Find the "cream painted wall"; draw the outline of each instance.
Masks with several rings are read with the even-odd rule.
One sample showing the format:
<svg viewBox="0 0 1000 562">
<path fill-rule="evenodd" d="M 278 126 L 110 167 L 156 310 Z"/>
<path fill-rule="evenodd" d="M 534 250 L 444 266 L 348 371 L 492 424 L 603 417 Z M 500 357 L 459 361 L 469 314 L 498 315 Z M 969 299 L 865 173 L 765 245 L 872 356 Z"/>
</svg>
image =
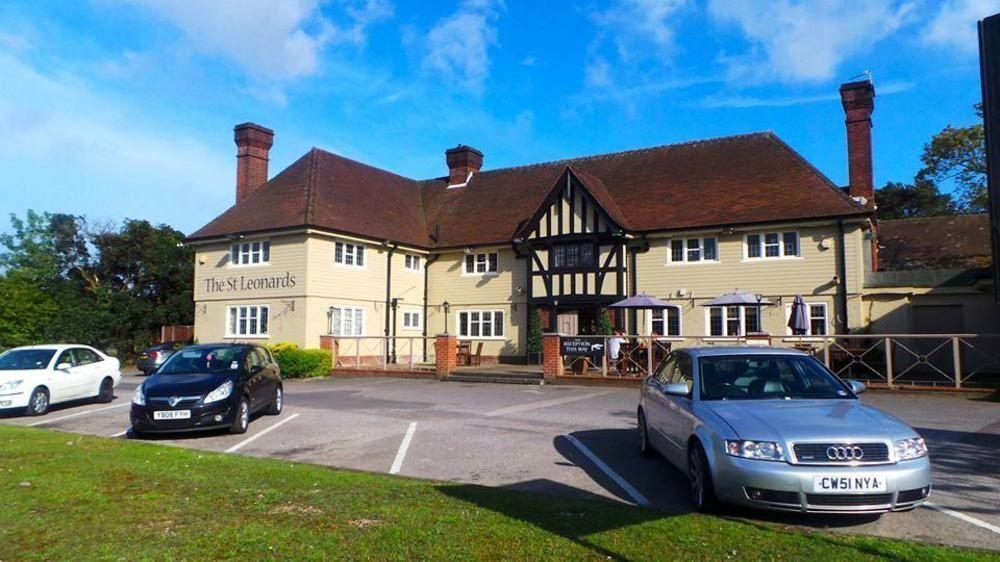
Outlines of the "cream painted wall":
<svg viewBox="0 0 1000 562">
<path fill-rule="evenodd" d="M 527 260 L 518 258 L 510 247 L 489 248 L 477 248 L 477 252 L 498 251 L 498 273 L 466 275 L 463 266 L 465 253 L 461 252 L 449 252 L 441 254 L 439 259 L 429 267 L 429 292 L 428 335 L 434 335 L 445 332 L 445 321 L 442 303 L 448 301 L 451 306 L 447 323 L 449 332 L 457 333 L 458 312 L 462 310 L 503 310 L 505 315 L 505 339 L 493 339 L 475 340 L 484 342 L 483 355 L 523 356 L 527 326 Z"/>
<path fill-rule="evenodd" d="M 823 224 L 812 226 L 779 226 L 729 233 L 722 231 L 695 231 L 651 239 L 650 251 L 636 256 L 638 292 L 646 292 L 682 308 L 682 336 L 706 336 L 708 332 L 704 303 L 722 294 L 738 289 L 754 294 L 762 294 L 777 305 L 764 308 L 762 314 L 763 329 L 773 335 L 785 335 L 785 306 L 800 294 L 809 303 L 827 303 L 829 332 L 833 334 L 840 315 L 833 278 L 837 273 L 839 235 L 836 224 Z M 862 249 L 865 245 L 863 229 L 857 224 L 845 225 L 849 320 L 852 328 L 862 324 L 860 292 L 864 269 Z M 749 260 L 745 258 L 744 240 L 747 233 L 795 230 L 799 231 L 800 257 L 765 260 Z M 671 238 L 717 237 L 719 261 L 711 262 L 667 264 Z M 648 322 L 645 313 L 639 313 L 640 333 L 646 333 Z"/>
</svg>

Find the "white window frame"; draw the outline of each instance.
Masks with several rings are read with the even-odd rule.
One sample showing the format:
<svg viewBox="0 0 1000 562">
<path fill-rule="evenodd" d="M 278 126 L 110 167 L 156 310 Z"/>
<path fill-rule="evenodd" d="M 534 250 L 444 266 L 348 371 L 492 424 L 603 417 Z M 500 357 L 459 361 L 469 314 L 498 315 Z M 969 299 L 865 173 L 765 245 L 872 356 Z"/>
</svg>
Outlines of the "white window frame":
<svg viewBox="0 0 1000 562">
<path fill-rule="evenodd" d="M 743 261 L 748 261 L 752 262 L 788 259 L 801 259 L 802 255 L 801 235 L 798 230 L 780 230 L 776 231 L 766 231 L 747 233 L 743 238 Z M 767 246 L 766 237 L 770 235 L 777 236 L 778 255 L 774 256 L 766 256 L 766 250 Z M 753 235 L 759 237 L 759 256 L 750 257 L 750 239 Z M 795 238 L 795 253 L 788 252 L 785 241 L 785 234 L 794 234 Z"/>
<path fill-rule="evenodd" d="M 257 240 L 242 240 L 232 243 L 229 248 L 229 267 L 254 267 L 270 265 L 270 239 Z"/>
<path fill-rule="evenodd" d="M 792 303 L 785 303 L 785 323 L 787 336 L 802 337 L 822 337 L 830 334 L 830 323 L 829 308 L 827 302 L 805 302 L 807 310 L 809 322 L 809 327 L 806 333 L 801 335 L 797 335 L 793 334 L 792 330 L 788 325 L 790 321 Z M 823 334 L 814 334 L 812 329 L 813 313 L 813 308 L 822 309 L 823 313 L 824 326 L 825 330 Z"/>
<path fill-rule="evenodd" d="M 336 240 L 334 243 L 333 262 L 336 267 L 341 267 L 355 269 L 367 269 L 368 257 L 367 249 L 365 245 L 357 242 L 350 241 Z M 357 259 L 358 255 L 361 255 L 363 264 L 358 265 Z M 338 261 L 338 245 L 341 250 L 340 262 Z M 346 263 L 349 256 L 352 263 Z"/>
<path fill-rule="evenodd" d="M 403 330 L 412 331 L 416 331 L 421 330 L 423 326 L 422 315 L 421 311 L 415 310 L 402 310 L 401 326 Z"/>
<path fill-rule="evenodd" d="M 713 236 L 706 236 L 702 237 L 681 237 L 668 239 L 666 251 L 666 265 L 699 264 L 715 264 L 721 261 L 719 256 L 720 250 L 718 238 Z M 715 258 L 710 260 L 704 258 L 705 240 L 714 240 L 715 244 Z M 674 260 L 673 251 L 673 245 L 675 241 L 681 242 L 683 246 L 682 256 L 682 260 Z M 697 250 L 699 256 L 699 260 L 689 260 L 690 250 Z M 697 240 L 697 248 L 690 248 L 689 242 Z"/>
<path fill-rule="evenodd" d="M 468 340 L 506 340 L 506 311 L 498 309 L 468 309 L 456 312 L 455 316 L 456 328 L 459 339 Z M 463 314 L 469 314 L 469 323 L 470 329 L 473 322 L 471 316 L 476 313 L 480 314 L 477 322 L 480 327 L 480 335 L 471 335 L 471 329 L 469 334 L 462 334 L 463 324 L 461 319 Z M 483 318 L 483 314 L 490 314 L 491 336 L 482 336 L 482 326 L 488 322 Z M 502 316 L 500 327 L 502 333 L 496 334 L 493 329 L 496 325 L 495 320 L 496 313 Z"/>
<path fill-rule="evenodd" d="M 705 335 L 709 338 L 733 338 L 746 337 L 747 333 L 746 328 L 746 311 L 749 309 L 756 309 L 757 313 L 757 317 L 758 329 L 762 332 L 764 331 L 763 320 L 763 315 L 759 306 L 737 305 L 724 305 L 722 306 L 715 306 L 705 307 Z M 711 311 L 714 309 L 723 309 L 722 321 L 723 335 L 713 335 L 711 331 Z M 728 309 L 736 307 L 739 311 L 739 330 L 737 334 L 730 334 L 728 328 Z"/>
<path fill-rule="evenodd" d="M 499 274 L 499 251 L 494 251 L 490 252 L 479 252 L 462 255 L 462 276 L 493 276 Z M 495 263 L 495 269 L 490 270 L 490 255 L 496 256 Z M 473 258 L 473 270 L 469 271 L 469 264 L 468 259 L 471 255 Z M 480 265 L 484 267 L 480 272 Z"/>
<path fill-rule="evenodd" d="M 225 338 L 262 339 L 270 338 L 269 330 L 271 317 L 269 311 L 269 304 L 235 304 L 226 307 L 225 324 Z M 240 333 L 240 320 L 246 321 L 245 333 Z M 253 329 L 251 334 L 251 322 L 253 322 Z"/>
<path fill-rule="evenodd" d="M 422 256 L 415 254 L 404 254 L 404 269 L 408 271 L 415 272 L 419 272 L 423 270 L 423 261 Z"/>
<path fill-rule="evenodd" d="M 329 335 L 342 337 L 363 336 L 365 333 L 365 310 L 363 307 L 354 305 L 334 305 L 329 308 L 328 331 Z M 335 309 L 339 314 L 339 324 L 342 329 L 344 325 L 345 312 L 350 311 L 351 315 L 349 333 L 342 333 L 342 330 L 334 331 L 334 325 Z M 360 327 L 358 327 L 358 319 L 360 316 Z"/>
<path fill-rule="evenodd" d="M 664 330 L 660 332 L 660 336 L 669 338 L 670 337 L 681 337 L 683 333 L 683 317 L 682 308 L 678 305 L 668 305 L 667 308 L 675 310 L 678 318 L 678 334 L 665 334 L 667 323 L 665 317 L 659 321 L 663 323 Z M 651 335 L 653 334 L 654 313 L 657 310 L 650 310 L 647 316 L 647 333 Z"/>
</svg>

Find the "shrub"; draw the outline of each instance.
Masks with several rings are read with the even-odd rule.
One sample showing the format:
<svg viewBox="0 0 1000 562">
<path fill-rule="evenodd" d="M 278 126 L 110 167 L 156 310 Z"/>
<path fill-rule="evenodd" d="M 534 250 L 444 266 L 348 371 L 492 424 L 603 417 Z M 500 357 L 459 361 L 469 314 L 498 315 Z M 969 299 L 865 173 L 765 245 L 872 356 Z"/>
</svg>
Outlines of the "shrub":
<svg viewBox="0 0 1000 562">
<path fill-rule="evenodd" d="M 329 350 L 313 349 L 299 349 L 297 345 L 290 343 L 278 343 L 269 347 L 280 368 L 282 378 L 304 378 L 317 377 L 329 375 L 332 368 L 332 355 Z"/>
</svg>

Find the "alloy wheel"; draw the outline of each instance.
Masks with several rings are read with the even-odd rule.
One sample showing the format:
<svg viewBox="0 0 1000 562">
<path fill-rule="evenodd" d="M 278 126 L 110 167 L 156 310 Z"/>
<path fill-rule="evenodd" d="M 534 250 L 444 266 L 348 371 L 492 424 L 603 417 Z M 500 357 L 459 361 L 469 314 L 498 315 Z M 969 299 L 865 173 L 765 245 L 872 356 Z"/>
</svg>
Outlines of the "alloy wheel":
<svg viewBox="0 0 1000 562">
<path fill-rule="evenodd" d="M 240 424 L 241 428 L 245 430 L 248 426 L 249 420 L 249 410 L 246 401 L 241 402 L 240 414 Z"/>
<path fill-rule="evenodd" d="M 279 414 L 281 412 L 283 403 L 283 393 L 282 389 L 279 385 L 276 390 L 275 401 L 275 408 Z"/>
<path fill-rule="evenodd" d="M 692 449 L 689 460 L 689 476 L 692 501 L 697 508 L 701 508 L 705 503 L 704 476 L 704 469 L 701 456 L 696 449 Z"/>
<path fill-rule="evenodd" d="M 33 412 L 38 415 L 45 413 L 48 407 L 48 395 L 42 390 L 38 390 L 33 394 L 31 405 Z"/>
</svg>

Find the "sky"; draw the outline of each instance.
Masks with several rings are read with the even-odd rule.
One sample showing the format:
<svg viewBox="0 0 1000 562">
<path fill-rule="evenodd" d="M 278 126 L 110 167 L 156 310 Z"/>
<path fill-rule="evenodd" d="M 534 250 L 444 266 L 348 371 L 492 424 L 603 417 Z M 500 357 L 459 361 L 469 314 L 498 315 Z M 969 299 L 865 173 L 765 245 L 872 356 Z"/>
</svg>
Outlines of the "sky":
<svg viewBox="0 0 1000 562">
<path fill-rule="evenodd" d="M 847 184 L 844 119 L 837 87 L 870 71 L 875 85 L 874 143 L 876 184 L 913 179 L 923 145 L 944 126 L 975 123 L 972 105 L 981 98 L 975 21 L 1000 9 L 1000 0 L 533 0 L 473 0 L 425 2 L 406 0 L 147 0 L 11 1 L 0 4 L 0 217 L 29 210 L 72 213 L 104 224 L 131 218 L 166 224 L 189 234 L 233 204 L 235 192 L 234 124 L 252 121 L 276 130 L 270 168 L 272 176 L 315 146 L 416 179 L 445 176 L 444 149 L 463 143 L 485 153 L 484 170 L 771 129 L 839 185 Z"/>
</svg>

